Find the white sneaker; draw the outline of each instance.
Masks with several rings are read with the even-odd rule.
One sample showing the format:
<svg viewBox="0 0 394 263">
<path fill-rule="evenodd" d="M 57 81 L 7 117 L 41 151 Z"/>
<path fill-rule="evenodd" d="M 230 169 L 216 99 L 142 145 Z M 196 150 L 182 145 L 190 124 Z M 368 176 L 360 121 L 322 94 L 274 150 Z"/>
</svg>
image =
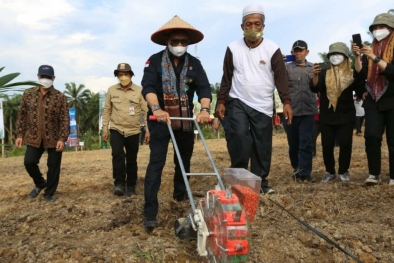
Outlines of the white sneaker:
<svg viewBox="0 0 394 263">
<path fill-rule="evenodd" d="M 336 174 L 330 174 L 329 172 L 325 172 L 323 179 L 322 178 L 321 183 L 326 183 L 335 181 L 337 178 Z"/>
<path fill-rule="evenodd" d="M 365 180 L 365 184 L 368 185 L 375 185 L 380 184 L 381 180 L 380 181 L 380 176 L 378 175 L 369 175 L 369 177 Z"/>
<path fill-rule="evenodd" d="M 349 183 L 350 181 L 349 174 L 350 173 L 346 172 L 343 174 L 339 174 L 339 178 L 341 182 L 345 183 Z"/>
<path fill-rule="evenodd" d="M 394 187 L 394 179 L 390 179 L 389 181 L 389 185 L 393 185 Z"/>
</svg>

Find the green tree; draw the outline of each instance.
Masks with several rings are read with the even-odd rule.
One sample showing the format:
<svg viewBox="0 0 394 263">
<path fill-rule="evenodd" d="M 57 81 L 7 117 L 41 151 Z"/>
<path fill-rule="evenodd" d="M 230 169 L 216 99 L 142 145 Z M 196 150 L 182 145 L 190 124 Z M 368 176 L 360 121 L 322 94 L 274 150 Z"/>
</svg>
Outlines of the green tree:
<svg viewBox="0 0 394 263">
<path fill-rule="evenodd" d="M 88 131 L 90 130 L 94 131 L 94 134 L 98 134 L 99 112 L 99 94 L 97 93 L 92 92 L 88 89 L 87 96 L 84 107 L 85 110 L 81 113 L 81 131 L 83 134 Z"/>
<path fill-rule="evenodd" d="M 73 82 L 69 83 L 64 84 L 66 87 L 64 93 L 67 99 L 69 109 L 70 108 L 75 108 L 76 112 L 77 131 L 78 137 L 80 133 L 81 116 L 85 109 L 85 105 L 89 95 L 89 91 L 85 89 L 85 85 L 81 84 L 77 87 L 77 85 Z"/>
<path fill-rule="evenodd" d="M 211 93 L 214 94 L 218 94 L 220 89 L 220 83 L 216 83 L 214 84 L 210 84 L 211 89 Z"/>
<path fill-rule="evenodd" d="M 0 78 L 0 97 L 1 97 L 8 91 L 23 91 L 20 89 L 15 89 L 15 87 L 24 86 L 41 86 L 41 85 L 33 81 L 28 81 L 9 83 L 21 74 L 19 73 L 13 73 L 5 75 L 1 77 Z M 1 67 L 0 69 L 0 73 L 4 68 L 6 67 Z"/>
<path fill-rule="evenodd" d="M 213 117 L 214 112 L 216 109 L 217 100 L 217 96 L 219 92 L 220 88 L 220 83 L 216 83 L 214 84 L 210 84 L 212 96 L 212 100 L 210 106 L 211 110 L 211 114 Z"/>
</svg>

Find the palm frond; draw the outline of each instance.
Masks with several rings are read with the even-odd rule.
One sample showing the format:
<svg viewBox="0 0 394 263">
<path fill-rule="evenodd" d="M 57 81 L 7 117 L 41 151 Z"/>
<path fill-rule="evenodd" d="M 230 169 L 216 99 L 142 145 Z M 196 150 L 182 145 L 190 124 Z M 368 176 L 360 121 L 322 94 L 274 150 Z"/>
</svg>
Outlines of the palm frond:
<svg viewBox="0 0 394 263">
<path fill-rule="evenodd" d="M 14 79 L 21 74 L 19 73 L 13 73 L 5 75 L 1 77 L 0 78 L 0 87 L 2 87 L 6 84 L 13 80 Z"/>
<path fill-rule="evenodd" d="M 25 81 L 21 82 L 17 82 L 5 85 L 2 87 L 7 87 L 24 86 L 42 86 L 42 85 L 36 82 L 32 81 Z M 0 88 L 2 88 L 1 86 Z"/>
</svg>

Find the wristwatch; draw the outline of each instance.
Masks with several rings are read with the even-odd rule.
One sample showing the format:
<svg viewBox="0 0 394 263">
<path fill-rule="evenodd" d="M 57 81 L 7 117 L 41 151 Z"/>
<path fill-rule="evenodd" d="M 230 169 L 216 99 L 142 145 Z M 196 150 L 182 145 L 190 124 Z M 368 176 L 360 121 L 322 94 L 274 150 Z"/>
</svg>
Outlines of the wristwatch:
<svg viewBox="0 0 394 263">
<path fill-rule="evenodd" d="M 208 108 L 201 108 L 200 112 L 203 111 L 205 111 L 209 113 L 210 115 L 210 109 Z"/>
<path fill-rule="evenodd" d="M 373 63 L 375 63 L 375 64 L 379 62 L 381 59 L 379 56 L 376 56 L 374 60 L 373 58 Z"/>
<path fill-rule="evenodd" d="M 160 105 L 156 104 L 151 107 L 152 112 L 157 110 L 161 109 Z"/>
</svg>

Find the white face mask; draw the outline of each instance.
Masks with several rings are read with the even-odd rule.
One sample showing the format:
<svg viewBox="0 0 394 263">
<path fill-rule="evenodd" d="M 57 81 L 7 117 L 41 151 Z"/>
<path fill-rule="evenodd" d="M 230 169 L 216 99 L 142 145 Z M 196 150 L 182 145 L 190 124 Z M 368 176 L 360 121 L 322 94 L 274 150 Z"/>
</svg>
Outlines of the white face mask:
<svg viewBox="0 0 394 263">
<path fill-rule="evenodd" d="M 44 88 L 50 88 L 53 84 L 53 80 L 45 78 L 42 78 L 37 81 L 42 85 L 43 85 Z"/>
<path fill-rule="evenodd" d="M 376 40 L 380 41 L 385 38 L 390 34 L 390 31 L 386 28 L 384 29 L 377 29 L 373 31 L 373 35 Z"/>
<path fill-rule="evenodd" d="M 169 50 L 174 56 L 179 57 L 183 55 L 187 50 L 187 46 L 176 46 L 174 47 L 169 44 L 168 46 Z"/>
<path fill-rule="evenodd" d="M 331 55 L 329 59 L 331 63 L 331 64 L 336 65 L 337 65 L 341 64 L 344 60 L 344 56 L 339 54 L 333 54 L 335 55 Z"/>
</svg>

